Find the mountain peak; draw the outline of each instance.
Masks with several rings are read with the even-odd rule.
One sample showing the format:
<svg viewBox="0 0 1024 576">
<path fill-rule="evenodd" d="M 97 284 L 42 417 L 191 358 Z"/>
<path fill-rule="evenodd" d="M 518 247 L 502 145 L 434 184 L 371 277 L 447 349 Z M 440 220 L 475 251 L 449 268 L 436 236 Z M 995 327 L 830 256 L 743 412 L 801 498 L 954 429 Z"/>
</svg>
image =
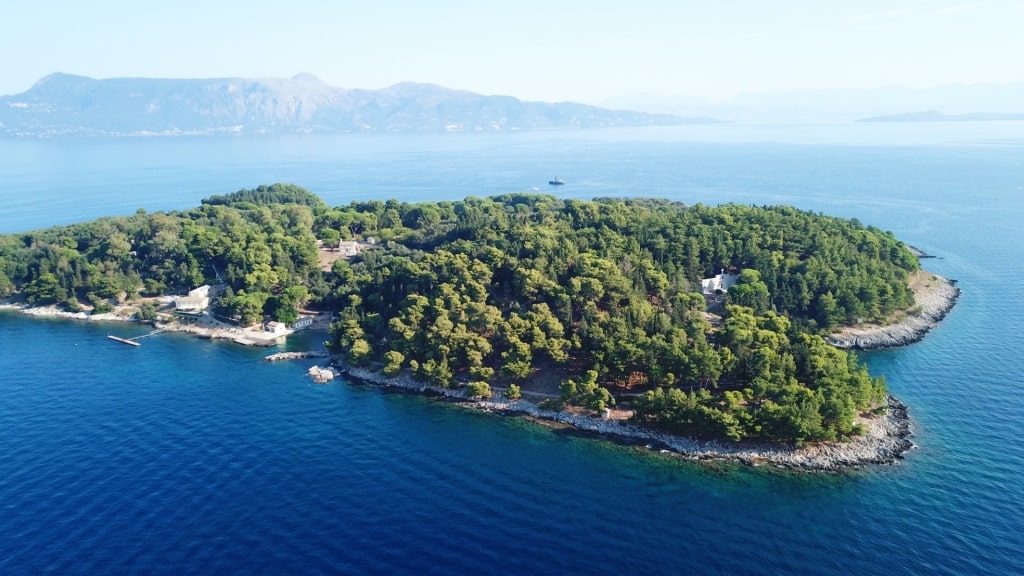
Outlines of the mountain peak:
<svg viewBox="0 0 1024 576">
<path fill-rule="evenodd" d="M 297 81 L 323 83 L 321 79 L 314 75 L 307 72 L 300 72 L 292 77 L 291 79 Z"/>
<path fill-rule="evenodd" d="M 61 72 L 55 72 L 41 78 L 33 85 L 32 89 L 40 88 L 55 84 L 81 83 L 84 82 L 95 82 L 95 80 L 89 77 L 79 75 L 75 75 Z"/>
</svg>

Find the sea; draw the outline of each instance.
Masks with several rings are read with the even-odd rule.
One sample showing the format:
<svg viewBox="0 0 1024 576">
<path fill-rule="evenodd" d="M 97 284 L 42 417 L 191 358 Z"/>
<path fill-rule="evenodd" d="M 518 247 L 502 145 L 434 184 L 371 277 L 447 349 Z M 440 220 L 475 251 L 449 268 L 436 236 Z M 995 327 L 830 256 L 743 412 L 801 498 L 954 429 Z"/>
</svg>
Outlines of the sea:
<svg viewBox="0 0 1024 576">
<path fill-rule="evenodd" d="M 658 196 L 686 203 L 785 204 L 872 224 L 929 253 L 925 269 L 957 280 L 963 292 L 954 310 L 921 342 L 901 349 L 863 353 L 860 358 L 910 407 L 916 447 L 895 465 L 866 467 L 841 474 L 812 474 L 726 463 L 697 464 L 654 451 L 550 428 L 523 418 L 486 414 L 445 402 L 340 380 L 319 386 L 304 375 L 315 360 L 265 363 L 260 358 L 272 351 L 166 333 L 147 338 L 135 349 L 106 339 L 147 334 L 145 326 L 28 317 L 0 311 L 0 574 L 971 574 L 1024 574 L 1024 123 L 947 123 L 943 124 L 724 125 L 522 133 L 294 135 L 0 140 L 0 233 L 16 233 L 106 216 L 191 208 L 204 197 L 275 182 L 296 182 L 336 206 L 369 199 L 448 200 L 530 190 L 569 198 Z M 317 348 L 326 335 L 310 331 L 289 339 L 282 350 Z"/>
</svg>

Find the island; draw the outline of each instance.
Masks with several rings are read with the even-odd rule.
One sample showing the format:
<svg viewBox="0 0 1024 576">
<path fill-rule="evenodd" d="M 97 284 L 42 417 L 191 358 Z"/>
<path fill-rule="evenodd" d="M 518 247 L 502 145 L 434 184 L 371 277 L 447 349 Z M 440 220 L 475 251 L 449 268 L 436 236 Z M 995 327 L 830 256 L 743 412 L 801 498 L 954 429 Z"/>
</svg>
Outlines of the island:
<svg viewBox="0 0 1024 576">
<path fill-rule="evenodd" d="M 922 271 L 914 252 L 890 233 L 861 223 L 782 206 L 703 205 L 644 198 L 572 200 L 539 194 L 512 194 L 450 202 L 368 201 L 333 207 L 297 185 L 277 184 L 204 199 L 200 207 L 180 212 L 135 215 L 0 237 L 0 295 L 20 307 L 56 306 L 72 314 L 100 314 L 135 306 L 137 319 L 151 322 L 169 314 L 186 330 L 195 300 L 186 300 L 185 312 L 161 310 L 153 300 L 210 285 L 210 312 L 219 322 L 243 328 L 293 324 L 303 309 L 331 315 L 329 343 L 332 368 L 356 380 L 438 393 L 487 410 L 525 414 L 633 441 L 695 459 L 721 459 L 821 470 L 896 460 L 911 446 L 906 408 L 887 392 L 884 377 L 872 377 L 854 355 L 838 347 L 844 330 L 887 327 L 934 314 L 916 301 L 937 302 L 944 315 L 959 293 L 949 282 Z M 918 339 L 931 325 L 910 329 Z"/>
</svg>

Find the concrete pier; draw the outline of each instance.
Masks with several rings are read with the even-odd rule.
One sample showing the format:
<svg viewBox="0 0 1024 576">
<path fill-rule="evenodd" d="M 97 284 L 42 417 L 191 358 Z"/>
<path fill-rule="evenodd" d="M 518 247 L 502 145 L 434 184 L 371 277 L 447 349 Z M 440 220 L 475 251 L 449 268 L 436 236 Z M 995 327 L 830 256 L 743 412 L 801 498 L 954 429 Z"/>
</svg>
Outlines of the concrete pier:
<svg viewBox="0 0 1024 576">
<path fill-rule="evenodd" d="M 108 338 L 115 341 L 137 347 L 142 345 L 140 343 L 129 339 L 125 339 L 117 336 L 112 335 L 108 335 Z"/>
</svg>

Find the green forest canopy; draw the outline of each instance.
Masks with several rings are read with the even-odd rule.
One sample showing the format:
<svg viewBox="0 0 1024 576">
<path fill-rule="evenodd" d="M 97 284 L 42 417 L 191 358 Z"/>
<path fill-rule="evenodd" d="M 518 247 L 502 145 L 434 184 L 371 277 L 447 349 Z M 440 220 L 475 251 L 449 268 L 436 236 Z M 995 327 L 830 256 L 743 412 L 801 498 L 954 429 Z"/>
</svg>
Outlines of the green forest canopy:
<svg viewBox="0 0 1024 576">
<path fill-rule="evenodd" d="M 601 410 L 618 399 L 631 401 L 636 421 L 648 426 L 694 436 L 795 441 L 840 438 L 854 433 L 853 416 L 880 403 L 886 389 L 848 354 L 828 346 L 819 333 L 859 319 L 879 319 L 914 304 L 907 280 L 918 261 L 892 234 L 848 220 L 782 207 L 685 205 L 663 200 L 637 199 L 562 200 L 551 196 L 517 194 L 450 202 L 370 201 L 332 208 L 296 185 L 274 185 L 206 199 L 200 207 L 186 211 L 101 219 L 88 223 L 0 237 L 0 295 L 20 294 L 31 304 L 57 303 L 66 307 L 182 291 L 222 278 L 225 292 L 218 302 L 222 312 L 248 323 L 271 317 L 288 321 L 302 302 L 338 313 L 330 343 L 354 364 L 370 364 L 392 374 L 407 369 L 416 378 L 446 387 L 468 383 L 474 395 L 490 395 L 490 385 L 527 388 L 540 375 L 559 377 L 559 403 Z M 317 240 L 372 239 L 376 246 L 324 273 L 318 266 Z M 699 281 L 724 269 L 739 272 L 739 282 L 726 293 L 716 326 L 706 314 Z"/>
<path fill-rule="evenodd" d="M 261 185 L 253 189 L 242 189 L 234 193 L 223 195 L 215 195 L 201 200 L 201 204 L 222 205 L 232 205 L 245 204 L 266 206 L 276 204 L 297 204 L 315 207 L 324 205 L 323 201 L 317 196 L 298 186 L 292 184 L 276 183 L 271 185 Z"/>
</svg>

